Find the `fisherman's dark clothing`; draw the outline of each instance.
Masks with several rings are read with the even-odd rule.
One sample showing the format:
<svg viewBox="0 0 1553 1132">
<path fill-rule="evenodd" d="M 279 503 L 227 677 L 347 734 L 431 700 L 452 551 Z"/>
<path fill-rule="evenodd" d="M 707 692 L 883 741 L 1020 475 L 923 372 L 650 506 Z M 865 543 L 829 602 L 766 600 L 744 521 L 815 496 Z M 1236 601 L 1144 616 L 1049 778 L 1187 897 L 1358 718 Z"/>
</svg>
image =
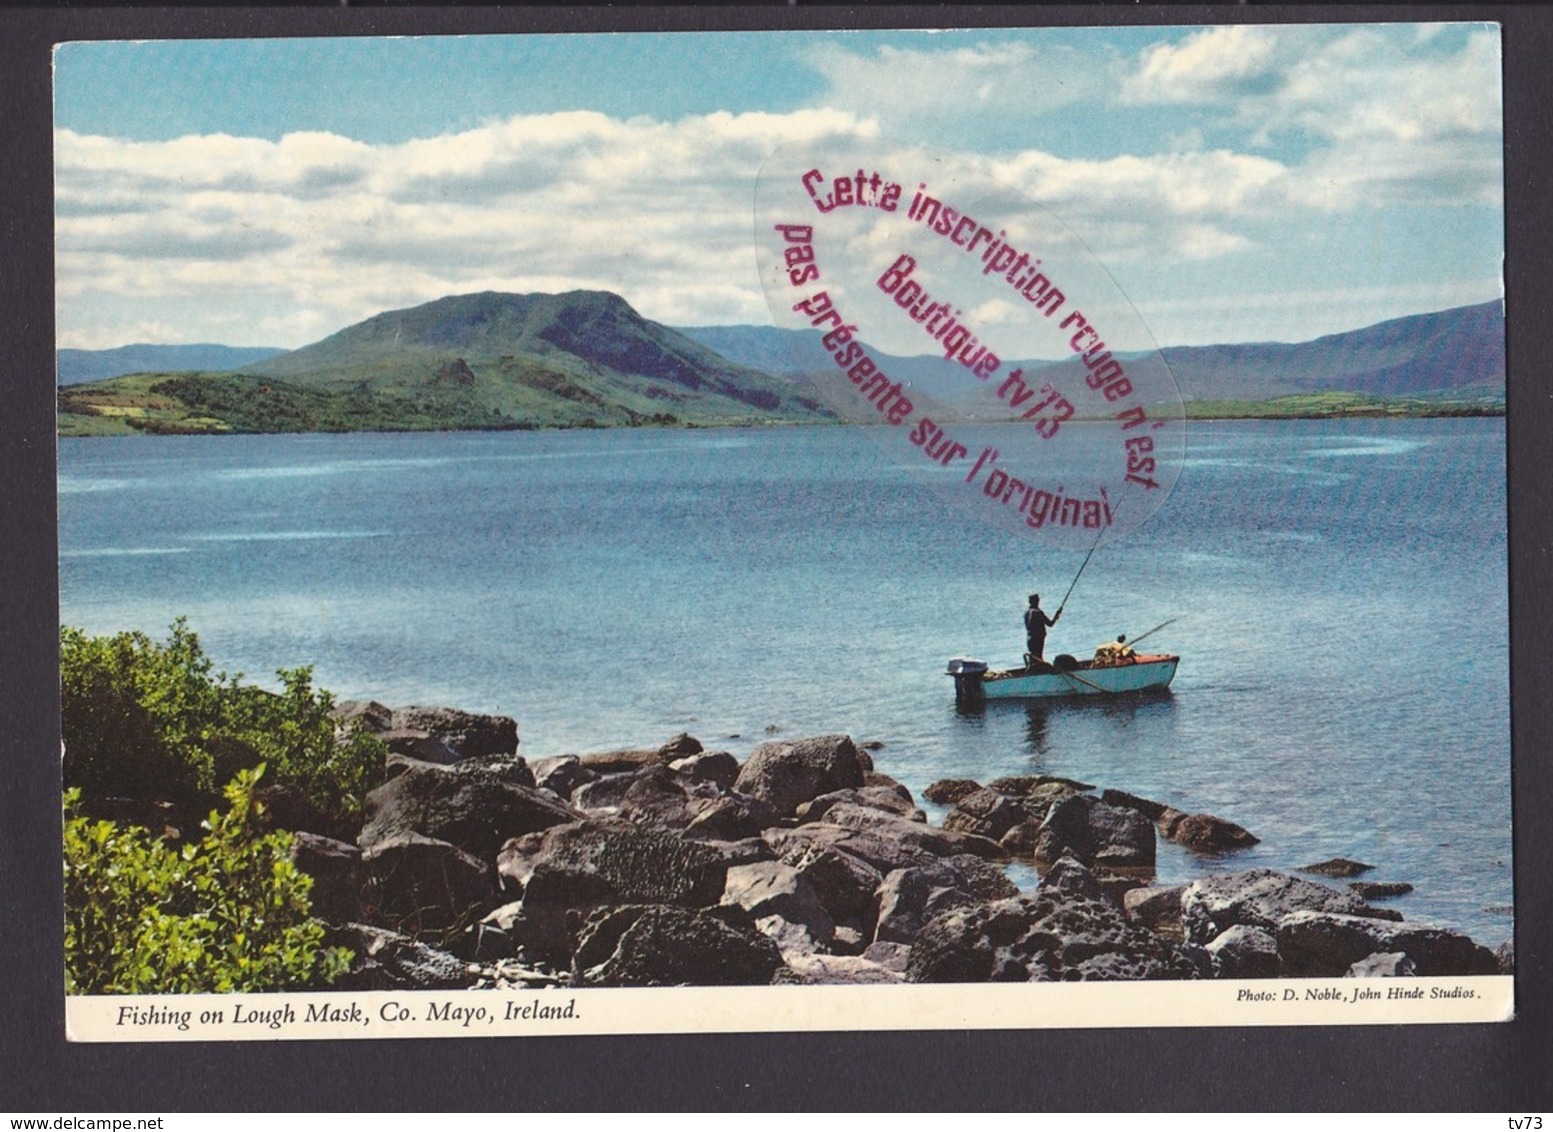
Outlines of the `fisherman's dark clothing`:
<svg viewBox="0 0 1553 1132">
<path fill-rule="evenodd" d="M 1038 659 L 1043 657 L 1045 639 L 1048 628 L 1055 623 L 1055 617 L 1048 618 L 1040 608 L 1032 606 L 1025 611 L 1024 620 L 1027 633 L 1027 652 L 1033 657 Z"/>
</svg>

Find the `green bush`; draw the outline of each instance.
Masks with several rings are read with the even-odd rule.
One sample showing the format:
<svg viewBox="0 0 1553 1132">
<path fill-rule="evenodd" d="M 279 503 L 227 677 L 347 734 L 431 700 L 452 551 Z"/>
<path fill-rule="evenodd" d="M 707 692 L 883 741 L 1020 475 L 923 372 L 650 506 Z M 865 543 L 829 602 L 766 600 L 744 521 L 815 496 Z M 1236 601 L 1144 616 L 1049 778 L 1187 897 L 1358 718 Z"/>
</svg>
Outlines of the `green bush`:
<svg viewBox="0 0 1553 1132">
<path fill-rule="evenodd" d="M 200 842 L 177 847 L 135 828 L 75 815 L 79 791 L 67 791 L 65 799 L 66 983 L 69 993 L 192 993 L 307 989 L 328 984 L 349 968 L 350 952 L 323 946 L 324 925 L 309 918 L 311 879 L 291 862 L 292 837 L 285 832 L 263 833 L 262 807 L 253 790 L 265 770 L 262 766 L 241 773 L 223 790 L 228 809 L 211 813 Z"/>
<path fill-rule="evenodd" d="M 275 785 L 300 789 L 332 819 L 359 817 L 362 798 L 380 777 L 385 750 L 378 740 L 358 732 L 337 743 L 331 716 L 332 695 L 313 688 L 311 667 L 278 671 L 283 691 L 274 693 L 213 670 L 196 637 L 181 618 L 173 623 L 168 640 L 160 644 L 139 631 L 93 638 L 74 628 L 61 629 L 61 676 L 65 783 L 92 797 L 120 796 L 185 801 L 214 798 L 217 786 L 260 762 L 268 765 Z"/>
</svg>

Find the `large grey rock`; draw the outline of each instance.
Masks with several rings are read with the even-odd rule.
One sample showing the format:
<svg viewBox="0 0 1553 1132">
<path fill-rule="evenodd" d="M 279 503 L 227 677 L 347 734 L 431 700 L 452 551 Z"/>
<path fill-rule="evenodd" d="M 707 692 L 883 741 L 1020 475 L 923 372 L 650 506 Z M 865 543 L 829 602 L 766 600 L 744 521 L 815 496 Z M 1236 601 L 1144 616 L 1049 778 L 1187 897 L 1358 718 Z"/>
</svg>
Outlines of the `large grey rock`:
<svg viewBox="0 0 1553 1132">
<path fill-rule="evenodd" d="M 1257 844 L 1259 839 L 1240 826 L 1209 814 L 1190 814 L 1169 820 L 1167 837 L 1195 852 L 1207 855 L 1218 855 Z"/>
<path fill-rule="evenodd" d="M 1240 923 L 1275 933 L 1284 917 L 1300 911 L 1315 911 L 1400 920 L 1398 913 L 1374 908 L 1353 894 L 1268 869 L 1256 869 L 1239 873 L 1214 875 L 1193 882 L 1182 896 L 1182 921 L 1188 942 L 1206 946 L 1220 933 Z"/>
<path fill-rule="evenodd" d="M 357 842 L 365 849 L 410 831 L 451 843 L 478 856 L 493 860 L 503 843 L 522 834 L 577 820 L 582 814 L 543 791 L 513 783 L 485 771 L 467 773 L 421 764 L 407 769 L 366 796 L 366 821 Z"/>
<path fill-rule="evenodd" d="M 997 842 L 976 835 L 938 829 L 881 810 L 849 803 L 838 803 L 825 812 L 822 823 L 874 834 L 937 856 L 947 856 L 966 853 L 992 860 L 1006 861 L 1008 854 Z"/>
<path fill-rule="evenodd" d="M 865 925 L 872 923 L 875 918 L 877 904 L 876 891 L 883 880 L 883 874 L 872 865 L 840 849 L 818 844 L 795 847 L 781 859 L 808 881 L 833 921 Z"/>
<path fill-rule="evenodd" d="M 1410 957 L 1400 952 L 1372 954 L 1350 966 L 1345 977 L 1364 978 L 1389 977 L 1411 977 L 1417 975 L 1417 966 Z"/>
<path fill-rule="evenodd" d="M 1182 923 L 1182 898 L 1186 890 L 1186 885 L 1141 887 L 1130 890 L 1123 896 L 1123 909 L 1130 920 L 1149 929 L 1178 938 L 1185 938 Z"/>
<path fill-rule="evenodd" d="M 926 814 L 912 803 L 909 792 L 882 786 L 865 786 L 860 788 L 831 791 L 798 806 L 796 816 L 800 822 L 820 821 L 830 809 L 841 803 L 874 809 L 916 822 L 926 822 Z"/>
<path fill-rule="evenodd" d="M 580 929 L 572 976 L 576 985 L 617 987 L 766 985 L 784 964 L 776 943 L 755 929 L 741 909 L 703 910 L 670 905 L 628 905 L 596 910 Z"/>
<path fill-rule="evenodd" d="M 1073 794 L 1052 805 L 1037 841 L 1034 856 L 1039 861 L 1055 862 L 1064 852 L 1072 853 L 1080 862 L 1117 867 L 1141 867 L 1153 865 L 1155 860 L 1155 831 L 1151 822 L 1135 809 L 1107 805 L 1087 795 Z"/>
<path fill-rule="evenodd" d="M 362 860 L 370 878 L 366 898 L 373 909 L 372 919 L 415 936 L 422 932 L 449 932 L 477 919 L 498 902 L 498 890 L 493 867 L 452 844 L 412 832 L 403 832 L 378 841 L 363 852 Z"/>
<path fill-rule="evenodd" d="M 884 878 L 875 896 L 877 915 L 872 935 L 875 941 L 908 944 L 914 941 L 924 925 L 940 913 L 957 906 L 1006 899 L 1017 895 L 1018 889 L 1001 870 L 974 856 L 958 855 L 924 865 L 894 870 Z"/>
<path fill-rule="evenodd" d="M 473 713 L 452 708 L 431 706 L 411 706 L 394 709 L 392 717 L 392 727 L 397 730 L 424 732 L 441 740 L 461 758 L 492 754 L 511 754 L 517 751 L 519 742 L 517 722 L 508 717 Z"/>
<path fill-rule="evenodd" d="M 923 983 L 1019 981 L 1176 979 L 1193 977 L 1195 968 L 1171 945 L 1150 932 L 1127 924 L 1120 911 L 1108 902 L 1062 892 L 1040 891 L 1032 895 L 953 909 L 928 922 L 912 946 L 907 972 L 908 981 Z"/>
<path fill-rule="evenodd" d="M 983 788 L 976 781 L 968 779 L 942 779 L 932 783 L 922 792 L 927 800 L 940 805 L 953 805 L 963 797 Z"/>
<path fill-rule="evenodd" d="M 830 847 L 863 861 L 883 875 L 895 869 L 932 864 L 940 858 L 938 854 L 874 831 L 854 829 L 822 821 L 801 826 L 793 829 L 769 828 L 762 832 L 762 837 L 778 856 L 784 857 L 792 852 L 817 847 Z"/>
<path fill-rule="evenodd" d="M 368 700 L 342 700 L 335 703 L 332 711 L 337 737 L 344 739 L 354 732 L 374 734 L 389 730 L 393 725 L 393 710 L 379 702 Z"/>
<path fill-rule="evenodd" d="M 812 884 L 795 868 L 777 861 L 768 861 L 728 868 L 722 903 L 740 906 L 756 921 L 773 916 L 803 927 L 813 939 L 824 945 L 834 936 L 835 924 Z"/>
<path fill-rule="evenodd" d="M 699 908 L 719 903 L 725 887 L 727 864 L 718 851 L 668 832 L 649 829 L 621 819 L 593 819 L 547 830 L 540 845 L 526 855 L 528 873 L 524 888 L 522 916 L 515 929 L 519 944 L 538 957 L 554 960 L 570 955 L 572 933 L 569 919 L 602 907 L 669 904 Z"/>
<path fill-rule="evenodd" d="M 355 960 L 349 973 L 330 988 L 341 991 L 415 990 L 421 991 L 459 989 L 471 986 L 476 978 L 465 961 L 401 933 L 367 924 L 352 923 L 340 932 L 332 933 L 327 942 L 332 946 L 345 946 L 355 954 Z"/>
<path fill-rule="evenodd" d="M 793 815 L 802 804 L 832 791 L 863 787 L 864 767 L 858 750 L 849 736 L 829 735 L 786 741 L 765 742 L 757 746 L 743 766 L 734 784 L 736 790 L 768 802 L 782 815 Z"/>
<path fill-rule="evenodd" d="M 291 859 L 297 868 L 312 878 L 310 894 L 311 916 L 331 924 L 343 924 L 358 920 L 362 917 L 361 899 L 366 880 L 366 871 L 360 849 L 353 844 L 306 832 L 297 832 L 292 835 Z"/>
<path fill-rule="evenodd" d="M 1459 976 L 1499 974 L 1499 965 L 1493 953 L 1464 935 L 1417 923 L 1379 921 L 1369 917 L 1300 910 L 1281 919 L 1276 931 L 1279 950 L 1283 957 L 1286 976 L 1342 976 L 1354 965 L 1377 953 L 1400 953 L 1411 959 L 1419 976 Z"/>
<path fill-rule="evenodd" d="M 692 780 L 713 782 L 726 788 L 732 788 L 740 769 L 737 759 L 727 751 L 703 752 L 679 758 L 670 764 L 676 772 Z"/>
<path fill-rule="evenodd" d="M 715 797 L 694 799 L 690 804 L 692 817 L 684 829 L 684 836 L 695 839 L 731 842 L 758 838 L 765 829 L 777 824 L 779 819 L 774 808 L 764 801 L 733 791 Z"/>
<path fill-rule="evenodd" d="M 905 981 L 904 973 L 860 956 L 844 956 L 819 953 L 805 956 L 787 956 L 787 965 L 791 975 L 786 975 L 778 981 L 817 985 L 881 985 L 898 984 Z"/>
<path fill-rule="evenodd" d="M 1012 828 L 1027 819 L 1029 815 L 1017 800 L 993 790 L 983 788 L 960 797 L 944 820 L 943 827 L 947 830 L 977 835 L 998 841 Z"/>
<path fill-rule="evenodd" d="M 1206 949 L 1212 959 L 1216 976 L 1228 979 L 1278 977 L 1281 972 L 1281 961 L 1276 938 L 1270 933 L 1260 928 L 1240 924 L 1227 929 L 1207 945 Z"/>
<path fill-rule="evenodd" d="M 577 756 L 570 755 L 536 761 L 532 766 L 536 786 L 550 791 L 563 799 L 569 799 L 577 788 L 598 777 L 596 772 L 583 768 Z"/>
</svg>

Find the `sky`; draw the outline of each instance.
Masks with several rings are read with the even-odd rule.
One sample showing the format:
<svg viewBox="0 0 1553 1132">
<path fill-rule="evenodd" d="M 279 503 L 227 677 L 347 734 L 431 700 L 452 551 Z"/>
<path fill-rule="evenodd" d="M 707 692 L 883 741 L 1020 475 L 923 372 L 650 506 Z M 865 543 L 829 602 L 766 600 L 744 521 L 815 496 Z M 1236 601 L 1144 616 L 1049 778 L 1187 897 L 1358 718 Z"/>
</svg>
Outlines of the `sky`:
<svg viewBox="0 0 1553 1132">
<path fill-rule="evenodd" d="M 1308 339 L 1392 318 L 1500 298 L 1504 235 L 1499 35 L 1493 24 L 1374 24 L 851 32 L 690 33 L 69 43 L 55 51 L 56 308 L 59 346 L 98 349 L 140 342 L 297 348 L 380 312 L 474 291 L 615 290 L 648 317 L 675 326 L 771 323 L 758 276 L 752 231 L 757 174 L 775 149 L 836 139 L 931 150 L 1036 204 L 1073 232 L 1120 288 L 1158 346 Z"/>
</svg>

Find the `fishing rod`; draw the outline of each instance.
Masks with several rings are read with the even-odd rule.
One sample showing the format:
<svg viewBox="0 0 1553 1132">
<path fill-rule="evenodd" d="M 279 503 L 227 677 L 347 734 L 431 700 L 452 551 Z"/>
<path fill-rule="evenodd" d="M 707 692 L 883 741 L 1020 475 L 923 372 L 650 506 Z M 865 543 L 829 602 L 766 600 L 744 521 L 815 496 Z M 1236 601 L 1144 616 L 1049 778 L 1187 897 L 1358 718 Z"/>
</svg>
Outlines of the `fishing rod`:
<svg viewBox="0 0 1553 1132">
<path fill-rule="evenodd" d="M 1053 619 L 1059 617 L 1084 570 L 1093 554 L 1098 547 L 1099 542 L 1106 528 L 1102 526 L 1097 532 L 1096 539 L 1090 548 L 1062 600 Z"/>
<path fill-rule="evenodd" d="M 1172 618 L 1137 637 L 1128 642 L 1129 647 L 1135 646 L 1139 642 L 1171 624 L 1175 623 L 1180 618 Z"/>
</svg>

